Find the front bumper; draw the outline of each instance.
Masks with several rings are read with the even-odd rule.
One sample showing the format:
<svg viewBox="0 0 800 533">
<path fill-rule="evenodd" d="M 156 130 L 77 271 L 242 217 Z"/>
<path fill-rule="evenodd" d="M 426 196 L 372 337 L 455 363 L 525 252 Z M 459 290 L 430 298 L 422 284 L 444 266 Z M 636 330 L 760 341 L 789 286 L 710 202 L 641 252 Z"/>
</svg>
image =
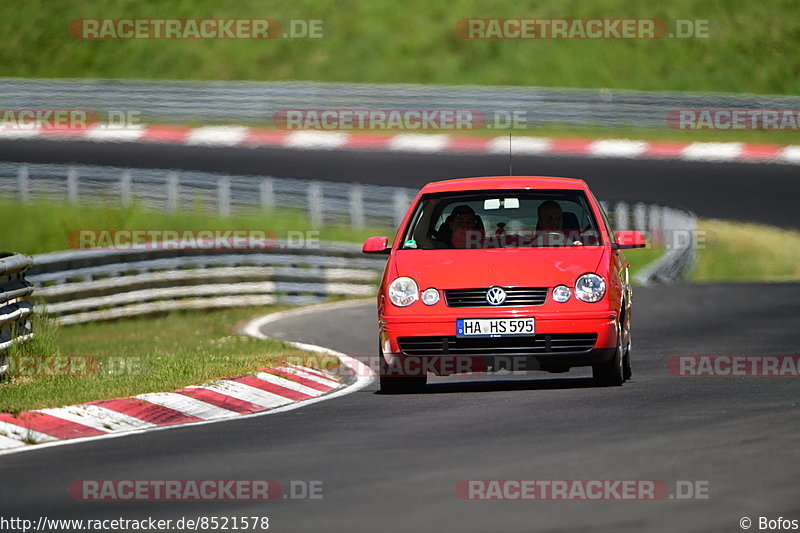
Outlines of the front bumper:
<svg viewBox="0 0 800 533">
<path fill-rule="evenodd" d="M 440 375 L 505 370 L 522 372 L 536 370 L 562 372 L 574 367 L 589 366 L 612 360 L 617 342 L 617 313 L 612 311 L 548 312 L 533 312 L 517 309 L 507 313 L 495 313 L 493 317 L 510 316 L 533 316 L 535 320 L 535 336 L 470 338 L 456 337 L 456 318 L 470 318 L 473 313 L 466 308 L 457 313 L 446 316 L 411 315 L 384 317 L 379 321 L 381 346 L 386 363 L 392 368 L 408 370 L 418 368 Z"/>
</svg>

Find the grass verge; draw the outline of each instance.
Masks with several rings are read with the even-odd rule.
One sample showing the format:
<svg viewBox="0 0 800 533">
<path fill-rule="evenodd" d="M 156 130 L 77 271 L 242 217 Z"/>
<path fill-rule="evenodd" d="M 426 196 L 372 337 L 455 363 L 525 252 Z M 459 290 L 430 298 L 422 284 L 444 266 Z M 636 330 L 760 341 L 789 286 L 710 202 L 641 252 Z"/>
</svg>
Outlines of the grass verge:
<svg viewBox="0 0 800 533">
<path fill-rule="evenodd" d="M 288 231 L 316 231 L 307 238 L 317 238 L 322 241 L 339 241 L 360 242 L 372 235 L 387 235 L 390 230 L 383 228 L 367 228 L 355 230 L 345 225 L 326 226 L 317 228 L 310 224 L 305 213 L 299 210 L 277 209 L 257 214 L 239 214 L 229 217 L 214 216 L 201 209 L 190 212 L 168 213 L 149 210 L 137 205 L 126 207 L 108 207 L 97 205 L 72 205 L 62 202 L 39 200 L 26 203 L 0 198 L 0 241 L 2 249 L 19 253 L 36 254 L 67 249 L 70 245 L 69 234 L 77 230 L 189 230 L 212 229 L 262 230 L 278 237 L 285 238 Z M 36 221 L 32 223 L 19 223 L 19 221 Z"/>
<path fill-rule="evenodd" d="M 211 0 L 92 0 L 77 2 L 27 1 L 6 12 L 0 22 L 3 37 L 0 67 L 5 76 L 225 80 L 307 80 L 394 83 L 519 85 L 799 94 L 800 54 L 796 54 L 796 38 L 800 24 L 795 1 L 750 2 L 683 0 L 656 3 L 645 0 L 605 0 L 601 2 L 497 0 L 489 3 L 478 0 L 453 0 L 446 2 L 411 0 L 400 3 L 387 0 L 363 1 L 273 0 L 267 7 L 258 0 L 223 2 Z M 322 19 L 330 30 L 323 39 L 209 39 L 177 39 L 81 40 L 70 35 L 70 22 L 82 18 L 123 19 L 148 18 L 253 18 Z M 456 35 L 455 26 L 461 18 L 545 19 L 593 18 L 710 20 L 710 38 L 687 39 L 525 40 L 466 40 Z"/>
<path fill-rule="evenodd" d="M 0 412 L 13 413 L 34 409 L 74 404 L 88 401 L 128 396 L 147 392 L 170 391 L 216 379 L 240 375 L 277 362 L 286 357 L 304 353 L 278 341 L 257 339 L 233 333 L 234 325 L 252 317 L 282 309 L 276 306 L 197 312 L 177 312 L 162 316 L 134 318 L 104 323 L 86 324 L 57 328 L 40 317 L 34 325 L 36 336 L 40 339 L 13 354 L 21 372 L 0 385 Z M 45 363 L 40 366 L 24 356 L 34 356 Z"/>
<path fill-rule="evenodd" d="M 700 220 L 698 226 L 699 233 L 707 242 L 698 250 L 696 266 L 690 279 L 697 282 L 720 281 L 789 281 L 800 280 L 800 231 L 755 224 L 717 220 Z"/>
</svg>

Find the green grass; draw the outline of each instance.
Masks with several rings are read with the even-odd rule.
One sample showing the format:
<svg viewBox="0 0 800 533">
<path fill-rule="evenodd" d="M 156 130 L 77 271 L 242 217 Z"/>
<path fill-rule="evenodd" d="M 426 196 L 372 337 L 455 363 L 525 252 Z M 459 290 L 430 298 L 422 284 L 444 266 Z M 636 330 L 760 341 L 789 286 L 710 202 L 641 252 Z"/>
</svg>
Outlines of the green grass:
<svg viewBox="0 0 800 533">
<path fill-rule="evenodd" d="M 270 365 L 287 357 L 303 353 L 278 341 L 257 339 L 235 334 L 234 325 L 247 319 L 280 309 L 276 306 L 200 312 L 176 312 L 165 316 L 135 318 L 104 323 L 86 324 L 57 328 L 40 323 L 35 325 L 36 335 L 49 340 L 48 353 L 39 352 L 40 345 L 33 344 L 15 353 L 14 357 L 29 355 L 55 355 L 71 363 L 79 359 L 70 356 L 93 356 L 78 365 L 76 375 L 70 376 L 68 371 L 60 371 L 55 375 L 39 375 L 34 371 L 27 371 L 0 385 L 0 412 L 18 413 L 26 410 L 67 405 L 94 400 L 122 397 L 148 392 L 169 391 L 219 378 L 236 376 Z M 23 362 L 23 368 L 36 368 Z"/>
<path fill-rule="evenodd" d="M 3 53 L 0 57 L 0 69 L 4 76 L 43 77 L 87 77 L 217 80 L 312 80 L 357 82 L 594 87 L 652 90 L 711 91 L 793 94 L 800 92 L 800 54 L 795 53 L 800 21 L 794 1 L 745 2 L 736 0 L 677 0 L 655 3 L 650 0 L 588 2 L 581 0 L 500 0 L 489 3 L 477 0 L 452 0 L 448 2 L 369 0 L 291 0 L 219 2 L 212 0 L 115 0 L 59 2 L 30 0 L 5 10 L 0 26 Z M 320 40 L 161 40 L 89 41 L 72 39 L 67 29 L 70 21 L 80 18 L 143 18 L 297 18 L 326 20 L 334 29 L 328 38 Z M 681 40 L 482 40 L 463 40 L 454 33 L 455 22 L 470 17 L 545 18 L 609 18 L 711 19 L 714 31 L 711 39 Z"/>
<path fill-rule="evenodd" d="M 0 251 L 12 251 L 18 253 L 35 254 L 66 249 L 71 246 L 70 233 L 80 230 L 190 230 L 213 229 L 263 230 L 284 239 L 289 231 L 319 231 L 308 235 L 308 239 L 317 238 L 322 241 L 337 241 L 360 242 L 372 235 L 387 235 L 390 230 L 383 228 L 368 228 L 356 230 L 344 225 L 338 226 L 312 227 L 303 211 L 278 209 L 261 214 L 239 215 L 226 218 L 210 215 L 201 210 L 172 214 L 144 209 L 140 206 L 121 208 L 86 205 L 70 205 L 66 203 L 43 200 L 26 203 L 0 198 Z M 20 225 L 19 221 L 29 221 Z"/>
<path fill-rule="evenodd" d="M 698 251 L 698 260 L 691 279 L 698 282 L 717 281 L 800 281 L 800 231 L 746 223 L 715 220 L 700 220 L 698 228 L 705 240 L 705 246 Z"/>
<path fill-rule="evenodd" d="M 629 276 L 632 282 L 635 283 L 634 277 L 639 270 L 662 255 L 665 251 L 661 248 L 654 248 L 648 247 L 645 248 L 625 250 L 624 253 L 626 261 L 630 264 L 629 271 Z"/>
</svg>

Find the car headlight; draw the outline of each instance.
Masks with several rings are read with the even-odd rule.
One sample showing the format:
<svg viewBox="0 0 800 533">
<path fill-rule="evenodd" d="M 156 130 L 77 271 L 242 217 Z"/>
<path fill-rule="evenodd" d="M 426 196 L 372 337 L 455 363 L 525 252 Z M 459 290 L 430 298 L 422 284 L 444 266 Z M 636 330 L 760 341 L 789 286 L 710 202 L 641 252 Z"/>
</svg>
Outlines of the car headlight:
<svg viewBox="0 0 800 533">
<path fill-rule="evenodd" d="M 389 285 L 388 294 L 390 300 L 395 306 L 404 307 L 409 305 L 419 299 L 419 290 L 415 281 L 408 277 L 400 277 L 396 279 Z"/>
<path fill-rule="evenodd" d="M 553 298 L 556 302 L 563 303 L 569 300 L 571 296 L 571 291 L 567 286 L 563 285 L 558 285 L 553 290 Z"/>
<path fill-rule="evenodd" d="M 600 301 L 605 294 L 606 288 L 605 281 L 599 275 L 592 273 L 588 273 L 579 277 L 575 284 L 575 294 L 580 300 L 591 303 Z"/>
<path fill-rule="evenodd" d="M 429 305 L 433 305 L 437 303 L 440 299 L 440 295 L 438 291 L 434 288 L 429 288 L 422 292 L 422 295 L 421 299 L 424 304 Z"/>
</svg>

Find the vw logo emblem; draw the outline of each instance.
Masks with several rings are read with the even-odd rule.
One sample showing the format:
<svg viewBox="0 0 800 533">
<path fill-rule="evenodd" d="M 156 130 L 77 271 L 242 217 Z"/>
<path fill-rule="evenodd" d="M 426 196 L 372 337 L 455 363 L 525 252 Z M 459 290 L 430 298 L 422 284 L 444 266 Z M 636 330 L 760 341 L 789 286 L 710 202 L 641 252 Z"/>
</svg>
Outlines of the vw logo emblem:
<svg viewBox="0 0 800 533">
<path fill-rule="evenodd" d="M 487 290 L 486 297 L 486 301 L 491 305 L 501 305 L 505 301 L 506 297 L 506 292 L 502 288 L 498 287 L 492 287 Z"/>
</svg>

